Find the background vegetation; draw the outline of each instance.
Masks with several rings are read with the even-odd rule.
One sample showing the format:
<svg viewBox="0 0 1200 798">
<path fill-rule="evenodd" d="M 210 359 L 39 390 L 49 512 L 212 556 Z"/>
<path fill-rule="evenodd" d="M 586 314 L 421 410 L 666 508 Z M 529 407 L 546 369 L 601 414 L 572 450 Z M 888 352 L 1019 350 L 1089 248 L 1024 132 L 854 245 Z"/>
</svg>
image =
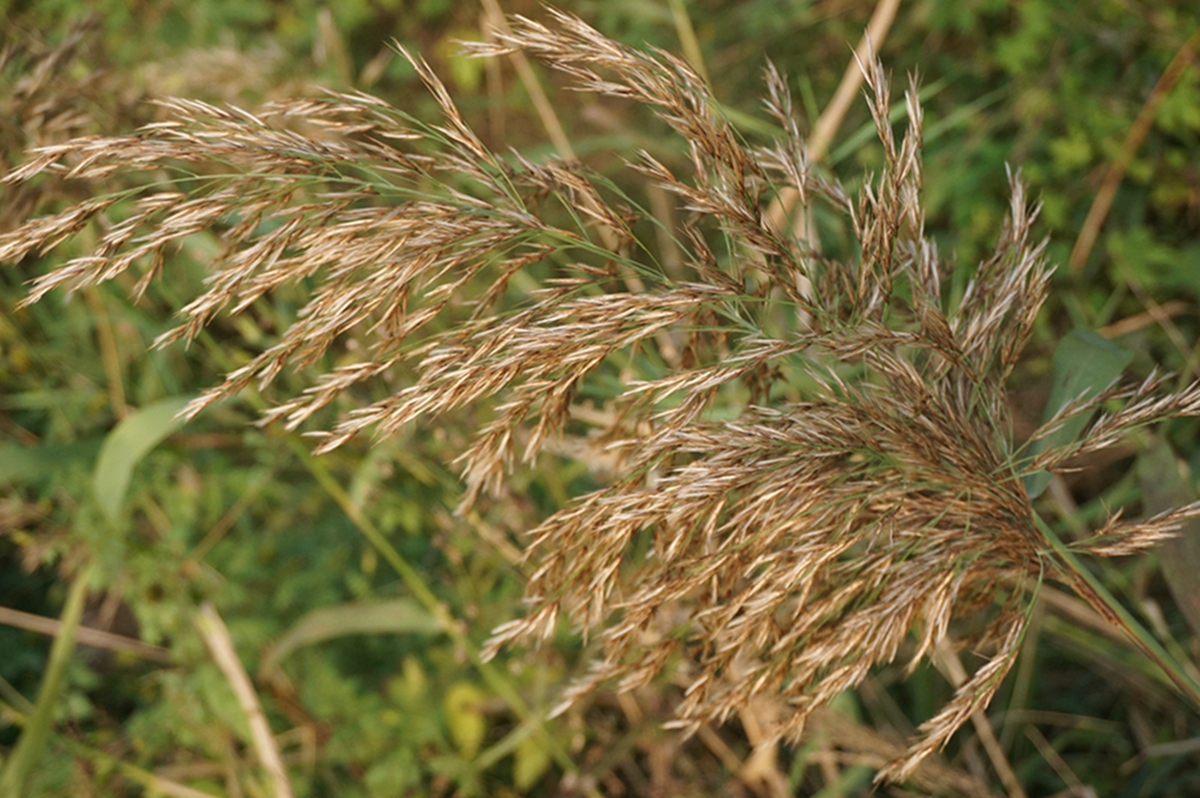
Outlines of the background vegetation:
<svg viewBox="0 0 1200 798">
<path fill-rule="evenodd" d="M 33 257 L 0 273 L 0 610 L 0 681 L 6 773 L 21 757 L 19 731 L 48 711 L 49 741 L 31 767 L 28 795 L 271 795 L 274 786 L 219 651 L 229 641 L 250 675 L 297 795 L 865 795 L 874 772 L 953 689 L 937 669 L 883 669 L 820 721 L 804 746 L 755 757 L 756 711 L 684 742 L 660 727 L 680 693 L 669 681 L 628 697 L 600 694 L 542 731 L 528 718 L 554 704 L 562 682 L 580 669 L 583 643 L 565 635 L 538 652 L 514 647 L 483 668 L 473 655 L 493 627 L 519 614 L 521 532 L 588 483 L 591 464 L 564 457 L 557 467 L 520 472 L 509 487 L 511 499 L 456 519 L 455 435 L 414 428 L 373 448 L 356 444 L 314 460 L 301 437 L 254 425 L 258 396 L 216 406 L 182 429 L 170 423 L 170 397 L 193 396 L 272 341 L 300 299 L 281 295 L 215 327 L 189 348 L 146 349 L 200 282 L 216 240 L 196 235 L 139 304 L 114 284 L 17 310 L 26 282 L 52 264 Z M 1017 164 L 1044 208 L 1039 225 L 1059 270 L 1032 347 L 1013 378 L 1018 423 L 1032 429 L 1046 403 L 1054 345 L 1075 326 L 1099 331 L 1132 354 L 1132 376 L 1165 367 L 1189 381 L 1200 373 L 1195 307 L 1200 284 L 1200 13 L 1192 2 L 920 0 L 902 3 L 880 54 L 897 76 L 918 70 L 926 109 L 926 199 L 930 231 L 957 259 L 962 283 L 991 246 L 1008 202 L 1005 163 Z M 262 0 L 60 2 L 6 3 L 0 72 L 0 153 L 11 168 L 28 148 L 82 133 L 123 133 L 157 118 L 151 98 L 172 95 L 251 106 L 272 98 L 314 94 L 319 86 L 363 89 L 428 120 L 436 113 L 411 68 L 387 46 L 392 37 L 426 56 L 490 146 L 540 157 L 554 150 L 514 65 L 461 59 L 454 40 L 484 38 L 485 6 L 447 0 L 272 3 Z M 1200 724 L 1138 656 L 1077 600 L 1049 589 L 1020 661 L 980 727 L 961 733 L 938 763 L 937 794 L 1184 796 L 1200 794 Z M 561 2 L 620 41 L 684 52 L 702 65 L 731 120 L 749 137 L 771 131 L 758 105 L 765 57 L 785 72 L 810 126 L 830 102 L 875 4 L 847 0 L 714 2 Z M 1136 517 L 1194 498 L 1200 451 L 1194 421 L 1170 424 L 1054 483 L 1039 501 L 1068 538 L 1120 507 Z M 1103 568 L 1101 577 L 1179 657 L 1200 658 L 1200 534 Z M 535 67 L 579 156 L 618 175 L 620 154 L 641 146 L 670 164 L 687 157 L 639 109 L 552 90 L 557 78 Z M 881 159 L 864 103 L 851 107 L 824 163 L 851 186 Z M 39 194 L 35 187 L 0 194 L 0 228 L 73 199 Z M 87 637 L 71 660 L 52 651 L 52 635 L 73 621 L 116 637 Z M 65 663 L 57 699 L 47 709 L 32 705 L 53 662 Z M 396 573 L 372 535 L 417 568 L 426 595 Z M 1016 780 L 988 763 L 988 728 Z M 280 393 L 303 389 L 303 375 L 284 375 Z M 457 618 L 458 634 L 444 634 L 436 612 Z M 535 4 L 520 2 L 503 9 L 539 15 Z M 90 184 L 79 195 L 121 188 Z"/>
</svg>

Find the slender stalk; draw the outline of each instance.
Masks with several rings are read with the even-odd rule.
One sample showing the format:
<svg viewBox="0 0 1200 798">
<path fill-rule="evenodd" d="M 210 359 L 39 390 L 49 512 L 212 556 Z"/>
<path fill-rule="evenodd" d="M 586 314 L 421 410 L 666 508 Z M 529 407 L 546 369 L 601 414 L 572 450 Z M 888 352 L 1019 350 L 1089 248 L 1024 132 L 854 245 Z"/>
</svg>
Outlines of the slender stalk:
<svg viewBox="0 0 1200 798">
<path fill-rule="evenodd" d="M 1118 189 L 1133 159 L 1149 131 L 1165 99 L 1186 71 L 1187 66 L 1196 59 L 1195 47 L 1200 46 L 1200 30 L 1197 30 L 1184 42 L 1160 77 L 1127 133 L 1116 158 L 1110 165 L 1096 194 L 1069 257 L 1069 269 L 1072 274 L 1078 274 L 1083 268 L 1092 250 L 1114 201 Z"/>
<path fill-rule="evenodd" d="M 130 653 L 136 656 L 159 662 L 171 662 L 170 651 L 162 647 L 146 643 L 140 640 L 81 625 L 76 632 L 76 638 L 80 644 L 114 651 Z M 0 607 L 0 624 L 51 636 L 58 636 L 62 627 L 62 621 L 6 607 Z"/>
<path fill-rule="evenodd" d="M 708 86 L 712 84 L 704 60 L 702 50 L 684 0 L 667 0 L 669 5 L 681 47 L 688 61 Z"/>
<path fill-rule="evenodd" d="M 1137 620 L 1086 567 L 1041 517 L 1034 513 L 1034 522 L 1056 555 L 1061 575 L 1069 585 L 1074 590 L 1110 623 L 1123 631 L 1136 648 L 1157 664 L 1182 695 L 1188 698 L 1196 708 L 1200 710 L 1200 686 L 1145 627 L 1140 624 Z"/>
<path fill-rule="evenodd" d="M 877 5 L 833 98 L 814 124 L 812 133 L 808 141 L 808 156 L 812 162 L 818 162 L 825 156 L 849 108 L 862 85 L 865 76 L 860 64 L 870 60 L 873 52 L 877 52 L 883 45 L 899 7 L 899 0 L 880 0 Z M 774 229 L 782 230 L 795 202 L 799 199 L 799 192 L 791 188 L 786 188 L 774 199 L 765 214 Z"/>
<path fill-rule="evenodd" d="M 271 779 L 275 798 L 293 798 L 294 794 L 276 742 L 251 681 L 235 649 L 228 629 L 211 602 L 204 602 L 194 623 L 218 667 L 226 678 L 246 719 L 254 748 L 261 764 Z"/>
<path fill-rule="evenodd" d="M 574 772 L 578 770 L 566 749 L 546 730 L 543 722 L 493 664 L 483 660 L 477 647 L 468 637 L 462 624 L 453 618 L 443 602 L 439 600 L 416 569 L 390 544 L 386 537 L 354 502 L 325 466 L 314 457 L 296 437 L 288 437 L 288 444 L 320 485 L 339 506 L 353 524 L 395 570 L 420 603 L 436 618 L 446 633 L 464 652 L 490 688 L 496 692 L 523 722 L 532 721 L 536 724 L 535 733 L 548 752 L 565 772 Z M 599 795 L 593 791 L 588 794 Z"/>
<path fill-rule="evenodd" d="M 1027 798 L 1027 794 L 1023 788 L 996 735 L 989 719 L 983 710 L 977 710 L 972 713 L 971 718 L 979 740 L 1000 779 L 1011 798 Z M 950 681 L 955 688 L 961 687 L 969 677 L 958 656 L 946 637 L 935 644 L 936 653 L 941 662 Z"/>
<path fill-rule="evenodd" d="M 414 596 L 437 620 L 445 632 L 464 652 L 487 684 L 522 721 L 533 719 L 537 722 L 536 736 L 564 773 L 577 773 L 578 769 L 565 747 L 551 734 L 514 687 L 492 663 L 484 661 L 477 646 L 469 639 L 462 624 L 452 616 L 445 605 L 435 594 L 418 571 L 393 547 L 384 534 L 351 499 L 323 462 L 314 457 L 297 435 L 289 435 L 286 439 L 288 445 L 304 466 L 365 538 L 393 568 Z M 197 337 L 222 368 L 233 369 L 231 359 L 206 329 Z M 254 409 L 261 411 L 267 406 L 265 401 L 255 390 L 247 390 L 242 395 Z M 177 309 L 181 304 L 176 295 L 168 289 L 164 293 Z M 593 789 L 588 792 L 589 796 L 599 795 Z"/>
<path fill-rule="evenodd" d="M 116 418 L 120 420 L 129 414 L 121 366 L 121 359 L 112 323 L 107 312 L 104 295 L 93 285 L 82 292 L 90 310 L 95 315 L 97 340 L 105 373 L 110 406 Z"/>
<path fill-rule="evenodd" d="M 163 777 L 67 737 L 50 732 L 53 742 L 62 746 L 76 757 L 87 759 L 100 766 L 117 770 L 127 779 L 146 788 L 152 794 L 160 794 L 174 798 L 218 798 L 212 794 L 195 789 Z M 29 714 L 33 708 L 19 693 L 5 698 L 14 699 L 15 706 L 10 706 L 0 702 L 0 713 L 22 727 L 29 723 Z M 0 685 L 8 684 L 0 680 Z"/>
<path fill-rule="evenodd" d="M 576 156 L 572 145 L 551 102 L 537 77 L 529 60 L 523 51 L 517 50 L 511 54 L 511 59 L 543 125 L 559 155 L 564 159 L 573 160 Z M 497 30 L 511 34 L 511 29 L 497 0 L 482 0 L 489 23 Z"/>
<path fill-rule="evenodd" d="M 19 798 L 27 794 L 26 786 L 35 766 L 40 760 L 53 723 L 53 714 L 62 690 L 67 666 L 73 653 L 77 631 L 81 622 L 88 585 L 95 569 L 94 564 L 87 564 L 76 576 L 71 586 L 65 603 L 58 633 L 51 649 L 49 660 L 32 714 L 22 733 L 20 738 L 0 777 L 0 798 Z"/>
</svg>

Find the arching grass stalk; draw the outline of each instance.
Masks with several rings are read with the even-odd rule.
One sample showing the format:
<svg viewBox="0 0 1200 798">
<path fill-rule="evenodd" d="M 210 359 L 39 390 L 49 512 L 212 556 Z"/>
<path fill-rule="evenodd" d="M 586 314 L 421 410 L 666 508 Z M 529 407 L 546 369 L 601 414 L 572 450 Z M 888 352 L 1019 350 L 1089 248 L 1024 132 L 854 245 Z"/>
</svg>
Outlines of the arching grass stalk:
<svg viewBox="0 0 1200 798">
<path fill-rule="evenodd" d="M 1033 517 L 1038 529 L 1051 547 L 1054 557 L 1062 567 L 1066 583 L 1107 621 L 1124 632 L 1134 646 L 1150 659 L 1155 662 L 1180 693 L 1190 701 L 1195 709 L 1200 710 L 1200 686 L 1187 671 L 1132 614 L 1112 594 L 1058 536 L 1051 526 L 1035 513 Z"/>
</svg>

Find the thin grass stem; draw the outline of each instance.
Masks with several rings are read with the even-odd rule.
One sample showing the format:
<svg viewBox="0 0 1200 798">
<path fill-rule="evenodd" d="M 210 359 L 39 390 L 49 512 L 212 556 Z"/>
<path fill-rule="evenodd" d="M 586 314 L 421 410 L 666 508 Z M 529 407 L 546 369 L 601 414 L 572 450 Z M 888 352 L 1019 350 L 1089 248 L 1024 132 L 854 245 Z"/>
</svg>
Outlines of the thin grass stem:
<svg viewBox="0 0 1200 798">
<path fill-rule="evenodd" d="M 1049 525 L 1035 513 L 1033 517 L 1035 524 L 1051 547 L 1070 586 L 1110 623 L 1123 631 L 1133 645 L 1157 665 L 1181 694 L 1189 700 L 1195 709 L 1200 710 L 1200 686 L 1159 642 L 1111 593 L 1064 543 Z"/>
<path fill-rule="evenodd" d="M 53 643 L 33 711 L 0 776 L 0 798 L 24 798 L 27 794 L 28 782 L 41 758 L 46 743 L 52 732 L 54 713 L 63 689 L 66 671 L 74 650 L 76 634 L 81 622 L 89 584 L 96 570 L 95 563 L 88 563 L 78 570 L 72 582 L 65 602 L 58 632 Z"/>
</svg>

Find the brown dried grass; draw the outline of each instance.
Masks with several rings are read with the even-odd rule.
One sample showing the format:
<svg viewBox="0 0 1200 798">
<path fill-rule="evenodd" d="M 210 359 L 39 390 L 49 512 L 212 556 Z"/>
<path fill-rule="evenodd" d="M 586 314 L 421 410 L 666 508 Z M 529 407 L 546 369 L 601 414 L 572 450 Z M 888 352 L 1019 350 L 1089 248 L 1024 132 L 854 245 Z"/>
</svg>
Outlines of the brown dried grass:
<svg viewBox="0 0 1200 798">
<path fill-rule="evenodd" d="M 1037 582 L 1067 576 L 1035 524 L 1022 477 L 1115 442 L 1130 428 L 1200 410 L 1200 388 L 1160 397 L 1158 378 L 1073 403 L 1032 437 L 1042 438 L 1071 416 L 1123 401 L 1076 442 L 1028 458 L 1013 437 L 1004 388 L 1046 295 L 1048 275 L 1042 245 L 1029 241 L 1034 216 L 1014 176 L 1011 210 L 994 251 L 956 302 L 943 287 L 947 266 L 923 231 L 920 110 L 913 87 L 907 93 L 908 126 L 899 140 L 888 123 L 889 81 L 875 60 L 862 65 L 886 162 L 855 196 L 811 168 L 783 79 L 767 70 L 768 108 L 788 134 L 767 146 L 749 147 L 720 116 L 703 81 L 682 59 L 621 46 L 569 15 L 552 12 L 554 28 L 521 17 L 493 44 L 470 45 L 481 56 L 522 48 L 569 76 L 579 89 L 647 104 L 687 143 L 691 164 L 686 176 L 643 153 L 631 167 L 676 196 L 691 216 L 677 239 L 687 279 L 671 278 L 634 234 L 633 223 L 652 219 L 581 163 L 503 156 L 488 149 L 463 120 L 445 87 L 420 59 L 409 57 L 445 113 L 441 125 L 427 125 L 364 93 L 268 104 L 254 112 L 182 99 L 163 101 L 164 120 L 126 136 L 81 138 L 37 148 L 3 180 L 11 188 L 44 174 L 70 181 L 142 173 L 143 186 L 121 196 L 98 196 L 0 235 L 0 261 L 45 252 L 92 224 L 102 231 L 94 250 L 33 281 L 29 303 L 60 287 L 73 291 L 138 269 L 137 294 L 144 291 L 183 240 L 200 231 L 217 231 L 224 245 L 205 288 L 158 344 L 191 339 L 222 313 L 237 313 L 284 285 L 311 280 L 311 299 L 277 341 L 191 404 L 188 414 L 292 368 L 320 365 L 338 341 L 354 336 L 362 358 L 322 373 L 311 388 L 266 413 L 292 430 L 365 382 L 411 368 L 411 384 L 351 411 L 318 438 L 326 452 L 371 429 L 379 436 L 482 402 L 495 408 L 461 456 L 468 505 L 501 486 L 518 457 L 530 463 L 567 428 L 581 386 L 602 392 L 616 380 L 605 427 L 591 432 L 619 476 L 550 516 L 529 535 L 528 614 L 496 630 L 488 651 L 518 640 L 550 638 L 563 617 L 602 646 L 591 672 L 566 692 L 564 706 L 604 682 L 626 691 L 650 682 L 671 662 L 689 685 L 674 724 L 689 731 L 726 718 L 762 694 L 792 707 L 768 736 L 798 740 L 809 715 L 903 652 L 914 666 L 962 617 L 986 615 L 958 641 L 985 659 L 881 777 L 902 780 L 991 699 L 1017 655 Z M 806 206 L 819 203 L 847 218 L 858 252 L 833 260 L 767 222 L 762 208 L 782 191 L 795 191 Z M 1143 523 L 1110 523 L 1080 549 L 1102 556 L 1133 553 L 1158 541 L 1199 510 L 1191 506 Z M 549 275 L 534 295 L 516 298 L 508 282 L 520 271 Z M 566 225 L 553 222 L 552 199 L 568 211 Z M 635 380 L 634 358 L 651 370 Z"/>
</svg>

